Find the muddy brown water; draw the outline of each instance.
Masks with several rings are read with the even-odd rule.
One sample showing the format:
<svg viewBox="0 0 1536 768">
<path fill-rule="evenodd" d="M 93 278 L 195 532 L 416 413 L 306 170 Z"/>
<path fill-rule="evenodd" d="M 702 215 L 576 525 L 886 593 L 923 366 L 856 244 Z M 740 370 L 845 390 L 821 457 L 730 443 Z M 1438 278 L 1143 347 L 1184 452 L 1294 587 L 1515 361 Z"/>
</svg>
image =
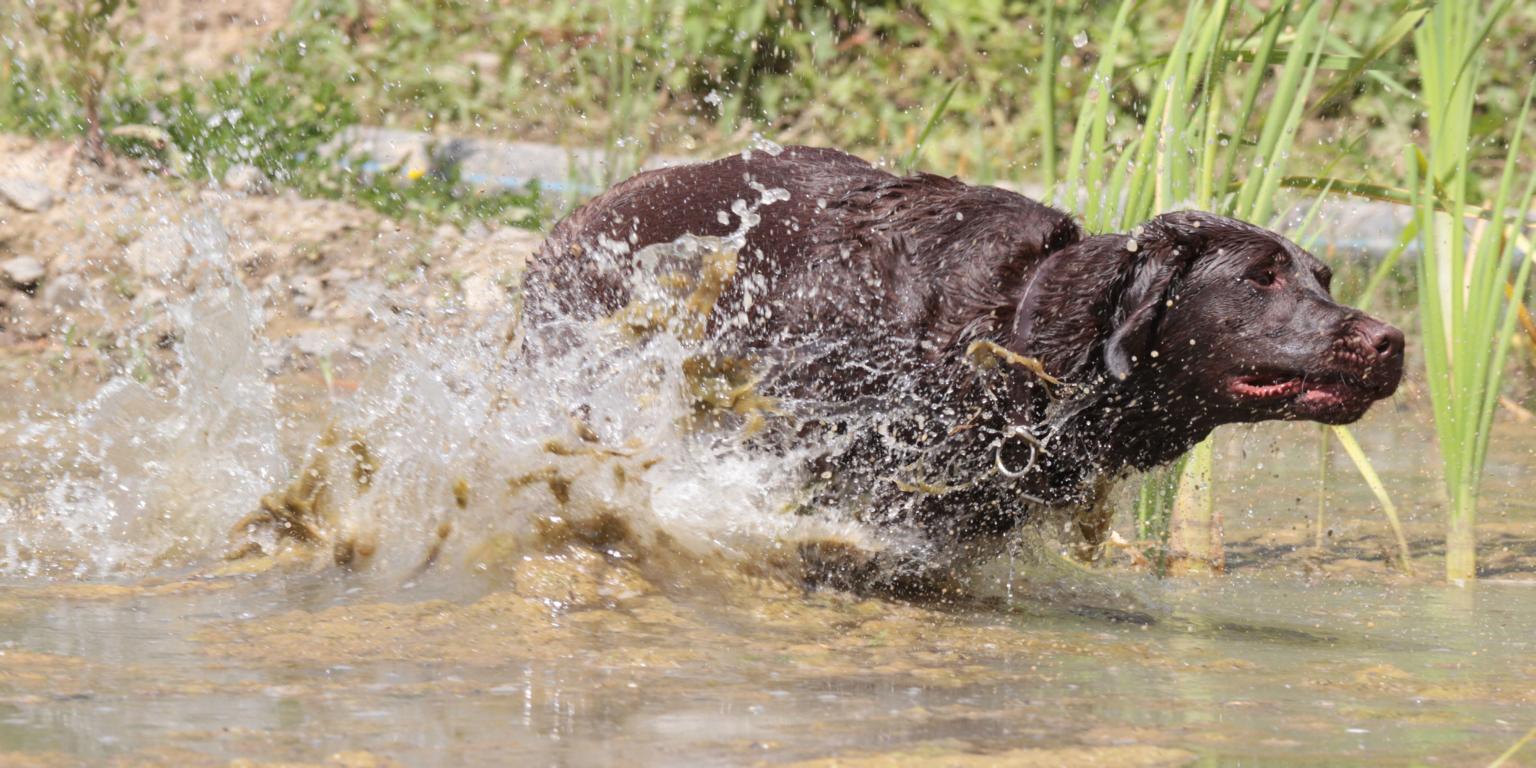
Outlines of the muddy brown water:
<svg viewBox="0 0 1536 768">
<path fill-rule="evenodd" d="M 1519 567 L 1470 588 L 1396 574 L 1361 541 L 1388 540 L 1352 476 L 1336 470 L 1329 524 L 1344 554 L 1304 558 L 1315 501 L 1315 430 L 1306 425 L 1275 425 L 1226 432 L 1220 453 L 1229 483 L 1221 498 L 1234 544 L 1234 573 L 1222 578 L 1161 581 L 1148 574 L 1109 567 L 1052 595 L 939 607 L 814 593 L 688 554 L 653 552 L 642 558 L 614 558 L 578 545 L 523 554 L 477 577 L 383 583 L 316 563 L 296 551 L 192 570 L 107 580 L 11 579 L 0 591 L 0 765 L 221 765 L 234 761 L 339 765 L 715 765 L 816 763 L 830 765 L 1486 765 L 1536 723 L 1536 586 Z M 1361 433 L 1377 453 L 1415 531 L 1432 523 L 1434 501 L 1416 450 L 1407 459 L 1387 448 L 1423 432 L 1390 412 L 1374 416 Z M 1532 520 L 1515 479 L 1532 466 L 1518 430 L 1499 434 L 1489 490 L 1501 536 L 1517 541 Z M 1097 610 L 1104 594 L 1136 607 L 1129 613 Z M 312 398 L 296 386 L 283 405 L 300 411 Z M 1031 574 L 1013 574 L 1023 595 Z"/>
<path fill-rule="evenodd" d="M 837 756 L 946 766 L 948 756 L 971 755 L 1035 764 L 1486 764 L 1536 719 L 1536 601 L 1529 586 L 1446 587 L 1332 583 L 1307 586 L 1288 578 L 1238 577 L 1220 581 L 1134 585 L 1167 612 L 1151 625 L 1004 608 L 943 611 L 742 584 L 722 595 L 642 593 L 565 613 L 510 590 L 470 598 L 359 591 L 341 577 L 268 577 L 193 583 L 177 589 L 7 587 L 0 619 L 0 754 L 68 764 L 130 758 L 156 764 L 220 764 L 225 760 L 339 762 L 362 754 L 410 765 L 699 765 L 770 764 Z"/>
</svg>

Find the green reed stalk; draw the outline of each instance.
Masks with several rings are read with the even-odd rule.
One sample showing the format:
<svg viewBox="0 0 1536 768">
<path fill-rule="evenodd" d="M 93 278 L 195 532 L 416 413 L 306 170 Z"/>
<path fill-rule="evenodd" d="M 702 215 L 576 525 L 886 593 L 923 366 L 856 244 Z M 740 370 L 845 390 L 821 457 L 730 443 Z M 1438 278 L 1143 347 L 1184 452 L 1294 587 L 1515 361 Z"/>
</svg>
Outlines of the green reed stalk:
<svg viewBox="0 0 1536 768">
<path fill-rule="evenodd" d="M 1396 508 L 1377 472 L 1347 426 L 1324 427 L 1321 433 L 1324 468 L 1321 478 L 1324 490 L 1320 491 L 1317 534 L 1318 549 L 1322 546 L 1322 516 L 1326 507 L 1326 455 L 1330 431 L 1337 439 L 1376 498 L 1393 531 L 1398 545 L 1400 565 L 1405 574 L 1413 574 L 1412 554 Z M 1407 248 L 1417 236 L 1418 228 L 1416 221 L 1412 221 L 1405 229 L 1394 247 L 1373 271 L 1361 293 L 1352 304 L 1362 311 L 1368 311 L 1383 281 L 1394 268 Z"/>
<path fill-rule="evenodd" d="M 952 97 L 963 81 L 957 79 L 949 87 L 930 115 L 916 141 L 901 165 L 901 169 L 904 174 L 911 173 L 914 168 L 929 137 L 934 129 L 940 122 L 946 113 Z"/>
<path fill-rule="evenodd" d="M 1527 224 L 1536 176 L 1515 196 L 1513 180 L 1531 98 L 1528 92 L 1518 120 L 1495 195 L 1476 236 L 1469 240 L 1466 223 L 1471 182 L 1471 127 L 1481 66 L 1480 48 L 1487 32 L 1510 4 L 1501 2 L 1485 17 L 1479 2 L 1436 4 L 1414 36 L 1421 70 L 1422 100 L 1428 116 L 1428 149 L 1422 169 L 1415 153 L 1408 154 L 1409 186 L 1413 193 L 1424 254 L 1418 269 L 1419 302 L 1427 376 L 1448 500 L 1446 576 L 1455 581 L 1476 578 L 1476 513 L 1491 424 L 1518 305 L 1505 297 L 1506 284 L 1513 278 L 1513 297 L 1523 296 L 1532 261 L 1530 253 L 1517 259 L 1514 248 Z"/>
<path fill-rule="evenodd" d="M 1057 24 L 1057 0 L 1047 0 L 1044 24 L 1043 50 L 1036 87 L 1037 108 L 1040 116 L 1040 133 L 1039 142 L 1042 152 L 1041 165 L 1044 175 L 1043 183 L 1048 190 L 1054 188 L 1057 182 L 1056 176 L 1057 134 L 1055 100 L 1057 59 L 1060 54 L 1060 43 Z"/>
<path fill-rule="evenodd" d="M 1172 471 L 1150 473 L 1140 486 L 1134 508 L 1137 541 L 1165 542 L 1168 537 L 1166 510 L 1172 507 L 1178 488 L 1178 478 L 1187 455 L 1177 460 Z M 1158 551 L 1159 571 L 1163 566 L 1163 552 Z"/>
<path fill-rule="evenodd" d="M 1310 60 L 1294 55 L 1288 57 L 1268 116 L 1264 121 L 1250 170 L 1235 200 L 1198 199 L 1199 206 L 1249 221 L 1266 221 L 1274 215 L 1273 199 L 1302 114 L 1303 107 L 1320 59 L 1323 38 L 1317 27 L 1320 4 L 1313 4 L 1305 14 L 1297 33 L 1297 50 L 1304 51 L 1317 41 Z M 1170 513 L 1171 547 L 1176 562 L 1182 560 L 1184 570 L 1220 570 L 1223 562 L 1223 534 L 1214 499 L 1214 437 L 1209 437 L 1194 448 L 1180 478 L 1180 492 Z M 1215 105 L 1206 105 L 1207 111 L 1216 109 Z"/>
<path fill-rule="evenodd" d="M 1319 460 L 1318 505 L 1314 529 L 1314 549 L 1321 551 L 1324 547 L 1324 519 L 1327 507 L 1329 479 L 1329 459 L 1331 440 L 1336 438 L 1378 501 L 1398 543 L 1400 566 L 1405 573 L 1412 574 L 1412 555 L 1395 506 L 1375 469 L 1347 426 L 1319 425 Z M 1364 311 L 1379 283 L 1391 269 L 1413 238 L 1414 227 L 1409 227 L 1407 237 L 1401 238 L 1397 246 L 1374 272 L 1371 280 L 1358 298 L 1351 303 Z M 1322 188 L 1300 224 L 1295 228 L 1297 241 L 1310 248 L 1310 240 L 1302 234 L 1312 225 L 1337 180 L 1327 179 Z"/>
<path fill-rule="evenodd" d="M 1325 549 L 1326 541 L 1325 517 L 1328 503 L 1330 466 L 1331 457 L 1329 429 L 1321 424 L 1318 429 L 1319 439 L 1318 444 L 1319 474 L 1317 505 L 1317 510 L 1314 520 L 1313 548 L 1319 551 Z"/>
<path fill-rule="evenodd" d="M 1089 90 L 1080 108 L 1068 159 L 1066 191 L 1070 196 L 1086 192 L 1082 215 L 1087 227 L 1097 230 L 1105 228 L 1099 214 L 1102 198 L 1095 191 L 1103 189 L 1104 164 L 1111 158 L 1111 147 L 1108 137 L 1108 119 L 1115 66 L 1131 10 L 1138 4 L 1137 0 L 1122 0 L 1090 81 Z"/>
<path fill-rule="evenodd" d="M 1399 552 L 1399 564 L 1404 573 L 1413 574 L 1411 551 L 1395 505 L 1391 500 L 1382 481 L 1351 432 L 1345 427 L 1333 427 L 1333 433 L 1364 479 L 1381 506 L 1395 537 Z"/>
<path fill-rule="evenodd" d="M 1494 761 L 1489 764 L 1488 768 L 1502 768 L 1506 763 L 1512 757 L 1528 744 L 1536 740 L 1536 727 L 1532 727 L 1525 735 L 1497 757 Z"/>
</svg>

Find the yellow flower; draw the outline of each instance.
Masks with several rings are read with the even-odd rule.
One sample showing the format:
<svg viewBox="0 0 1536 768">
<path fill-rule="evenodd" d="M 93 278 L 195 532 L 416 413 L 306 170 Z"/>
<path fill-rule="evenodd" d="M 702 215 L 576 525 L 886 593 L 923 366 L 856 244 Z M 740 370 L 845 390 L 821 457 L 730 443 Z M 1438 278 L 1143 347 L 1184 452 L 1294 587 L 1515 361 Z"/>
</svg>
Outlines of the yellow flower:
<svg viewBox="0 0 1536 768">
<path fill-rule="evenodd" d="M 419 167 L 413 167 L 407 171 L 407 176 L 410 180 L 415 181 L 421 179 L 426 173 L 426 169 Z"/>
</svg>

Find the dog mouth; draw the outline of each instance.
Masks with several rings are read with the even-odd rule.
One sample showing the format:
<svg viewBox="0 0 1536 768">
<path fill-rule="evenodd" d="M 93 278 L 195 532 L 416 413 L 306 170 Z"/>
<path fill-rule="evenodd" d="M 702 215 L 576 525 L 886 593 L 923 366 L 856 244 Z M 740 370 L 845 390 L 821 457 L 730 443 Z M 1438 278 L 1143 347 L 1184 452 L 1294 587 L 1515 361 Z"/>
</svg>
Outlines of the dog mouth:
<svg viewBox="0 0 1536 768">
<path fill-rule="evenodd" d="M 1230 390 L 1241 398 L 1248 400 L 1280 400 L 1294 397 L 1304 391 L 1306 385 L 1304 374 L 1252 374 L 1233 377 L 1229 386 Z"/>
<path fill-rule="evenodd" d="M 1285 371 L 1241 375 L 1232 377 L 1229 382 L 1229 391 L 1243 401 L 1284 407 L 1302 418 L 1362 411 L 1381 396 L 1376 392 L 1382 388 L 1372 385 L 1360 377 L 1336 372 L 1307 372 Z"/>
</svg>

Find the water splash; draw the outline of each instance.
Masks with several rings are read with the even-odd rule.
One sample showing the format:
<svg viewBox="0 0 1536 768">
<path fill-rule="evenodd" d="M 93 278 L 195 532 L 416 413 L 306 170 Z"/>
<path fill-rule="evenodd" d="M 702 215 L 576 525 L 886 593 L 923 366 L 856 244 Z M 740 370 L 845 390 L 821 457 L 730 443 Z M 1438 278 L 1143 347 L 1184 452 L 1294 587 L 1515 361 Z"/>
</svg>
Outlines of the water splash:
<svg viewBox="0 0 1536 768">
<path fill-rule="evenodd" d="M 748 367 L 721 362 L 706 349 L 699 319 L 713 307 L 707 284 L 727 279 L 741 238 L 684 241 L 643 250 L 630 309 L 603 322 L 572 324 L 521 352 L 510 308 L 464 331 L 445 333 L 420 319 L 398 319 L 351 399 L 333 401 L 308 427 L 315 435 L 301 455 L 284 456 L 274 379 L 262 363 L 262 312 L 230 268 L 222 232 L 211 215 L 186 226 L 196 290 L 170 313 L 181 336 L 177 373 L 163 390 L 119 376 L 69 413 L 28 423 L 21 433 L 23 493 L 0 506 L 0 568 L 11 573 L 68 576 L 138 575 L 169 567 L 205 566 L 233 557 L 306 549 L 320 562 L 403 580 L 427 572 L 470 572 L 576 537 L 596 547 L 642 552 L 666 547 L 737 562 L 783 561 L 799 542 L 831 538 L 877 549 L 875 537 L 856 523 L 800 515 L 800 455 L 748 450 L 743 442 L 761 423 L 763 403 L 752 399 Z M 781 199 L 781 191 L 763 189 L 761 204 Z M 749 227 L 755 204 L 737 212 Z"/>
<path fill-rule="evenodd" d="M 646 564 L 650 584 L 702 584 L 729 574 L 840 582 L 841 570 L 873 563 L 919 563 L 941 554 L 920 533 L 895 524 L 892 510 L 871 509 L 858 481 L 830 476 L 824 462 L 872 431 L 890 443 L 903 428 L 902 398 L 821 413 L 815 400 L 776 401 L 756 388 L 775 366 L 810 366 L 841 353 L 828 345 L 783 345 L 759 360 L 713 342 L 707 327 L 759 206 L 784 200 L 784 190 L 756 188 L 758 199 L 732 206 L 741 226 L 727 238 L 684 238 L 635 253 L 626 307 L 605 318 L 553 324 L 525 338 L 513 306 L 446 330 L 434 316 L 407 312 L 386 317 L 386 337 L 366 358 L 353 396 L 326 400 L 312 383 L 319 413 L 297 413 L 278 396 L 278 376 L 265 366 L 264 317 L 231 266 L 222 231 L 211 214 L 182 227 L 192 252 L 189 299 L 171 307 L 178 361 L 167 386 L 152 386 L 121 375 L 67 413 L 25 421 L 1 486 L 21 489 L 0 495 L 0 574 L 72 578 L 139 577 L 175 570 L 207 573 L 277 564 L 327 572 L 343 569 L 384 586 L 469 577 L 602 580 L 606 563 Z M 1048 586 L 1081 599 L 1100 590 L 1046 556 L 1021 561 Z M 977 593 L 1012 594 L 1014 569 L 976 568 L 970 581 Z M 810 441 L 795 437 L 806 418 L 832 418 L 847 429 L 820 428 Z M 1120 603 L 1115 586 L 1098 603 Z"/>
<path fill-rule="evenodd" d="M 416 337 L 373 365 L 375 376 L 334 416 L 333 439 L 310 458 L 325 474 L 330 497 L 320 523 L 338 543 L 338 560 L 365 555 L 368 568 L 386 573 L 483 568 L 494 558 L 514 556 L 556 540 L 622 527 L 622 540 L 604 543 L 643 551 L 674 544 L 694 553 L 750 560 L 804 537 L 863 537 L 857 526 L 795 515 L 800 485 L 799 456 L 751 451 L 742 442 L 761 416 L 739 369 L 715 364 L 703 341 L 703 323 L 736 255 L 728 241 L 687 239 L 640 252 L 630 307 L 603 322 L 565 324 L 519 347 L 509 341 L 510 314 L 491 318 L 478 331 L 459 336 Z"/>
<path fill-rule="evenodd" d="M 171 316 L 182 337 L 179 372 L 164 391 L 125 375 L 112 379 L 68 415 L 26 423 L 16 436 L 16 450 L 26 457 L 13 471 L 31 491 L 0 504 L 0 568 L 13 573 L 95 575 L 200 561 L 250 505 L 291 470 L 277 449 L 279 416 L 260 352 L 261 312 L 229 266 L 226 237 L 215 219 L 209 215 L 189 221 L 182 233 L 191 250 L 194 291 L 189 301 L 171 307 Z"/>
</svg>

